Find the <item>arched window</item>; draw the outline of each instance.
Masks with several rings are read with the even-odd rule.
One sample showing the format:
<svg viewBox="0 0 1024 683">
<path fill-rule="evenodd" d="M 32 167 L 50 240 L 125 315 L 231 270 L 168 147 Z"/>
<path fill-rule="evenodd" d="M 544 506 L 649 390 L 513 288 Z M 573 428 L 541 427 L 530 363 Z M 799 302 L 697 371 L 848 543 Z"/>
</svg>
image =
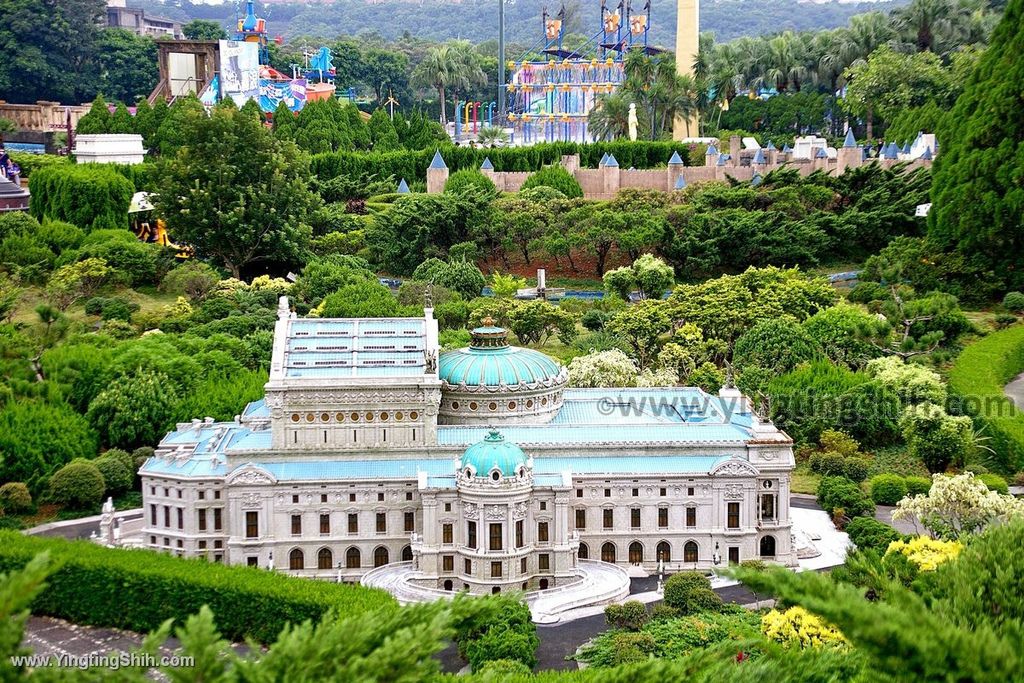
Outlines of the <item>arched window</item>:
<svg viewBox="0 0 1024 683">
<path fill-rule="evenodd" d="M 684 556 L 684 562 L 689 563 L 697 563 L 699 560 L 699 552 L 698 545 L 693 541 L 688 541 L 684 546 L 683 554 Z"/>
<path fill-rule="evenodd" d="M 641 543 L 636 540 L 629 545 L 628 552 L 629 562 L 632 564 L 641 564 L 643 561 L 643 547 Z"/>
<path fill-rule="evenodd" d="M 545 590 L 549 587 L 549 583 L 548 579 L 544 578 L 543 578 L 539 580 L 539 589 L 541 590 Z"/>
<path fill-rule="evenodd" d="M 351 547 L 346 552 L 346 567 L 350 569 L 357 569 L 361 567 L 361 557 L 359 549 L 355 547 Z"/>
<path fill-rule="evenodd" d="M 581 542 L 579 546 L 578 555 L 578 559 L 588 559 L 589 555 L 589 550 L 586 544 Z"/>
<path fill-rule="evenodd" d="M 404 562 L 411 562 L 413 559 L 413 554 L 410 544 L 403 547 L 401 554 L 401 560 Z"/>
<path fill-rule="evenodd" d="M 387 548 L 383 546 L 379 546 L 374 551 L 374 567 L 379 567 L 389 563 L 389 554 Z"/>
<path fill-rule="evenodd" d="M 765 557 L 774 557 L 776 554 L 776 540 L 774 536 L 770 535 L 766 535 L 760 539 L 760 556 Z"/>
<path fill-rule="evenodd" d="M 493 586 L 492 589 L 492 594 L 496 594 L 500 593 L 500 587 L 498 586 Z"/>
<path fill-rule="evenodd" d="M 671 561 L 671 546 L 667 541 L 662 541 L 656 546 L 657 559 L 667 563 Z"/>
<path fill-rule="evenodd" d="M 452 591 L 453 589 L 453 583 L 451 579 L 448 579 L 444 581 L 443 585 L 443 589 L 446 591 Z"/>
<path fill-rule="evenodd" d="M 300 570 L 304 569 L 304 556 L 301 549 L 295 548 L 289 554 L 289 570 Z"/>
<path fill-rule="evenodd" d="M 616 549 L 614 544 L 610 542 L 607 542 L 601 546 L 601 561 L 609 563 L 616 563 Z"/>
<path fill-rule="evenodd" d="M 318 551 L 317 560 L 317 567 L 322 570 L 327 569 L 333 569 L 333 556 L 332 551 L 328 548 L 322 548 Z"/>
</svg>

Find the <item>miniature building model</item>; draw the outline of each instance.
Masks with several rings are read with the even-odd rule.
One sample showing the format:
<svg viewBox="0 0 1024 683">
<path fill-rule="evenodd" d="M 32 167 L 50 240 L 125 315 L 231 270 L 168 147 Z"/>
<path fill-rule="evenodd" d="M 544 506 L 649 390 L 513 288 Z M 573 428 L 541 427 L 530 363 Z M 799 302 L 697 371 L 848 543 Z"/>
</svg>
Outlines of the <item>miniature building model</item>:
<svg viewBox="0 0 1024 683">
<path fill-rule="evenodd" d="M 757 558 L 792 566 L 796 562 L 789 511 L 790 478 L 794 465 L 791 438 L 757 416 L 737 389 L 727 386 L 714 396 L 693 388 L 635 389 L 569 389 L 566 369 L 540 352 L 509 345 L 506 331 L 490 323 L 474 330 L 470 347 L 440 353 L 437 324 L 429 307 L 423 318 L 361 319 L 297 318 L 281 297 L 266 397 L 247 406 L 234 422 L 217 423 L 207 419 L 177 425 L 141 469 L 145 511 L 144 546 L 191 557 L 270 568 L 300 576 L 368 583 L 389 588 L 403 599 L 424 599 L 462 590 L 485 593 L 516 589 L 543 596 L 547 589 L 581 585 L 598 572 L 617 572 L 613 599 L 629 584 L 624 570 L 654 572 L 662 562 L 671 572 Z"/>
</svg>

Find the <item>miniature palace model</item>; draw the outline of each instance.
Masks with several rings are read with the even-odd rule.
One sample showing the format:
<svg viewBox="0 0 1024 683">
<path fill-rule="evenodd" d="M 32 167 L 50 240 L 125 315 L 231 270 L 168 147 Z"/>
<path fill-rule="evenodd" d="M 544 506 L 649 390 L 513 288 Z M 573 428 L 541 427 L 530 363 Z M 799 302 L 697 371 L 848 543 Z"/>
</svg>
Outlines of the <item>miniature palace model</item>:
<svg viewBox="0 0 1024 683">
<path fill-rule="evenodd" d="M 753 412 L 747 399 L 729 385 L 713 396 L 695 388 L 633 389 L 568 389 L 566 368 L 540 352 L 508 345 L 506 330 L 487 323 L 473 331 L 470 347 L 440 353 L 437 323 L 428 307 L 423 318 L 327 319 L 297 317 L 281 297 L 265 398 L 248 405 L 232 423 L 197 420 L 177 425 L 141 469 L 145 514 L 143 546 L 189 557 L 268 568 L 301 576 L 380 585 L 411 601 L 463 590 L 479 593 L 526 589 L 534 598 L 578 586 L 615 586 L 607 593 L 587 587 L 585 603 L 620 598 L 628 587 L 628 573 L 703 568 L 757 558 L 795 565 L 789 509 L 790 478 L 794 465 L 791 438 Z"/>
</svg>

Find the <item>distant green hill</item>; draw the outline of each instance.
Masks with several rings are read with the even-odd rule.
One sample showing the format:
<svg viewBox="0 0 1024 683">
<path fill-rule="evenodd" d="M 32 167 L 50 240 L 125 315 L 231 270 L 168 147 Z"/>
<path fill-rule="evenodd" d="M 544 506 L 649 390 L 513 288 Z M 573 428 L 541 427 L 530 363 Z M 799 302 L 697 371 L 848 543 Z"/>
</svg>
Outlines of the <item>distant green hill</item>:
<svg viewBox="0 0 1024 683">
<path fill-rule="evenodd" d="M 258 12 L 267 18 L 270 33 L 287 37 L 305 35 L 323 38 L 374 32 L 387 39 L 399 38 L 406 32 L 422 39 L 440 40 L 463 38 L 478 42 L 497 38 L 497 2 L 493 0 L 465 0 L 455 3 L 435 0 L 386 0 L 373 4 L 360 0 L 339 0 L 331 3 L 312 2 L 305 4 L 274 3 L 265 11 L 257 1 Z M 743 36 L 755 36 L 789 29 L 798 31 L 837 27 L 845 24 L 852 15 L 874 10 L 887 11 L 907 0 L 877 2 L 816 4 L 794 0 L 704 0 L 701 4 L 701 30 L 714 32 L 720 42 Z M 506 5 L 507 41 L 532 46 L 542 34 L 541 13 L 544 6 L 557 13 L 559 5 L 555 0 L 516 0 Z M 164 3 L 153 0 L 132 0 L 128 3 L 152 13 L 182 20 L 200 18 L 221 21 L 228 27 L 234 25 L 234 2 L 217 5 L 194 5 L 187 1 Z M 652 43 L 672 48 L 674 44 L 676 5 L 673 0 L 652 0 Z M 568 30 L 589 35 L 597 31 L 600 3 L 596 0 L 566 0 Z M 633 8 L 642 8 L 643 2 L 634 0 Z"/>
</svg>

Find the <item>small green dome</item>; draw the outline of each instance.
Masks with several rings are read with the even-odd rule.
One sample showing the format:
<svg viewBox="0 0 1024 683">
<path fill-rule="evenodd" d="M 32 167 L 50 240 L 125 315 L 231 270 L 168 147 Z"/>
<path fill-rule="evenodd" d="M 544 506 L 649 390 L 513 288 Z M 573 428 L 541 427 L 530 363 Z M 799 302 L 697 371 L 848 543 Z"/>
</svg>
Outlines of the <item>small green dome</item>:
<svg viewBox="0 0 1024 683">
<path fill-rule="evenodd" d="M 522 383 L 529 385 L 543 384 L 549 385 L 559 380 L 564 371 L 561 365 L 543 353 L 529 349 L 514 347 L 507 344 L 507 332 L 502 328 L 488 325 L 472 330 L 473 343 L 469 347 L 442 353 L 439 358 L 438 375 L 441 380 L 452 386 L 461 385 L 495 387 L 506 385 L 514 387 Z"/>
<path fill-rule="evenodd" d="M 491 430 L 483 440 L 467 448 L 460 461 L 460 469 L 472 468 L 476 477 L 485 478 L 491 476 L 492 471 L 498 469 L 503 477 L 515 477 L 519 468 L 526 464 L 527 458 L 522 449 L 512 442 L 506 441 L 503 435 L 496 430 Z"/>
</svg>

